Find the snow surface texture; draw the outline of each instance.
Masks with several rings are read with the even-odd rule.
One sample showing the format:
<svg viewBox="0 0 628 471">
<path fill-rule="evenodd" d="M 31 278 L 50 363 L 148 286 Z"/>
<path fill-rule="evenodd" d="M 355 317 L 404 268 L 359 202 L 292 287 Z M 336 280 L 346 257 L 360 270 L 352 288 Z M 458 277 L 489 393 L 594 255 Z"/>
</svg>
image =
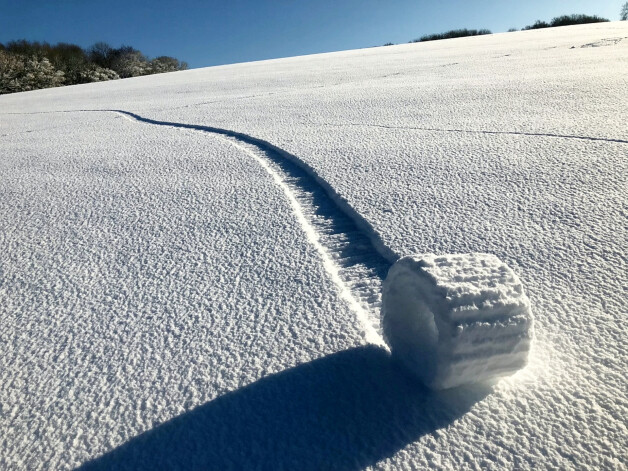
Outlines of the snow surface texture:
<svg viewBox="0 0 628 471">
<path fill-rule="evenodd" d="M 628 23 L 617 22 L 412 44 L 219 67 L 0 97 L 0 463 L 2 469 L 67 469 L 84 464 L 91 468 L 326 469 L 625 469 L 628 404 L 626 391 L 627 181 L 628 123 Z M 378 341 L 379 294 L 385 271 L 399 254 L 492 252 L 519 275 L 535 311 L 535 339 L 527 367 L 489 389 L 469 386 L 430 394 L 397 368 L 385 349 L 365 345 L 367 336 Z"/>
<path fill-rule="evenodd" d="M 382 302 L 382 319 L 384 335 L 394 355 L 427 386 L 433 389 L 444 389 L 486 380 L 511 374 L 525 366 L 532 338 L 532 320 L 529 301 L 517 276 L 493 254 L 471 254 L 443 255 L 425 254 L 405 257 L 396 262 L 390 270 L 383 287 Z"/>
</svg>

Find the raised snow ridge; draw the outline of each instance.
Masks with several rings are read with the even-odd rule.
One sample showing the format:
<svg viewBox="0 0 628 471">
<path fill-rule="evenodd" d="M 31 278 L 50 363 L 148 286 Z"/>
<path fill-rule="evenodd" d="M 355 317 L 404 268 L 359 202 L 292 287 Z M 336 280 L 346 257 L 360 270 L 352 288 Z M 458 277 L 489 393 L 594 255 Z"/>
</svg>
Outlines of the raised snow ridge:
<svg viewBox="0 0 628 471">
<path fill-rule="evenodd" d="M 263 140 L 238 132 L 216 127 L 154 120 L 125 110 L 82 110 L 91 112 L 104 111 L 114 112 L 128 119 L 147 124 L 199 131 L 217 135 L 257 160 L 286 193 L 306 233 L 323 258 L 325 267 L 339 287 L 342 297 L 347 301 L 362 323 L 365 331 L 365 338 L 368 342 L 383 345 L 379 315 L 381 304 L 381 285 L 390 266 L 398 257 L 383 242 L 367 221 L 359 214 L 324 180 L 318 176 L 314 170 L 295 156 Z"/>
</svg>

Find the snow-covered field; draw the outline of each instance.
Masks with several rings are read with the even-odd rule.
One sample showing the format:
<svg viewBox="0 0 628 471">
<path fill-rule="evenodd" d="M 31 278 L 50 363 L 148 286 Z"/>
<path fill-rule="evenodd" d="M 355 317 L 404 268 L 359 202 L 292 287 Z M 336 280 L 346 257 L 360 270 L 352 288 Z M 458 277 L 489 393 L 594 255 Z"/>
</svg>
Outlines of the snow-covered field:
<svg viewBox="0 0 628 471">
<path fill-rule="evenodd" d="M 0 468 L 8 469 L 279 469 L 626 469 L 628 462 L 627 321 L 628 253 L 628 21 L 393 46 L 202 69 L 126 80 L 0 96 Z M 493 253 L 518 273 L 532 304 L 536 335 L 527 368 L 497 383 L 436 392 L 426 391 L 393 361 L 382 344 L 379 311 L 381 283 L 392 260 L 409 253 Z"/>
</svg>

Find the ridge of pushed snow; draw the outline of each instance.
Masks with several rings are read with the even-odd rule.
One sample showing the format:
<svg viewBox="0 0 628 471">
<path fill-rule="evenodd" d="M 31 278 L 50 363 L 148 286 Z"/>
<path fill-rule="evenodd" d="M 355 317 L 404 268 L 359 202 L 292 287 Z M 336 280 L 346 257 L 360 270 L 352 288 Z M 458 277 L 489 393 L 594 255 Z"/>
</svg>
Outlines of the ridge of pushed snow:
<svg viewBox="0 0 628 471">
<path fill-rule="evenodd" d="M 381 285 L 392 262 L 398 259 L 398 255 L 385 246 L 376 232 L 327 182 L 318 176 L 312 168 L 296 157 L 265 141 L 241 133 L 214 127 L 152 120 L 124 110 L 104 110 L 114 112 L 134 122 L 212 133 L 224 139 L 256 160 L 271 176 L 275 182 L 284 192 L 290 203 L 297 218 L 309 240 L 320 254 L 325 268 L 338 287 L 339 291 L 363 325 L 367 342 L 385 347 L 380 325 Z"/>
</svg>

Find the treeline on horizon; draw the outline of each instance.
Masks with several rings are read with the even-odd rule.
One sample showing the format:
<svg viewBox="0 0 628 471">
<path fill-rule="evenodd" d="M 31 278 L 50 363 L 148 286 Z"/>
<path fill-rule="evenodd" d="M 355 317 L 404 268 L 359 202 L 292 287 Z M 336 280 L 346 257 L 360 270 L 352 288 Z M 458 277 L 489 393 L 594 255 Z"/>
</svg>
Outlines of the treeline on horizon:
<svg viewBox="0 0 628 471">
<path fill-rule="evenodd" d="M 182 70 L 187 69 L 187 64 L 173 57 L 163 56 L 150 59 L 138 50 L 130 46 L 114 48 L 103 42 L 96 43 L 88 49 L 84 49 L 74 44 L 62 43 L 51 45 L 46 42 L 41 43 L 36 41 L 18 40 L 4 44 L 0 43 L 0 94 L 4 94 L 53 87 L 103 81 Z"/>
<path fill-rule="evenodd" d="M 608 22 L 609 20 L 595 15 L 575 14 L 570 15 L 564 15 L 553 18 L 549 23 L 538 19 L 534 24 L 526 26 L 521 31 L 536 29 L 563 26 L 581 24 L 604 22 Z M 460 29 L 452 30 L 442 33 L 424 35 L 417 39 L 410 41 L 411 43 L 447 39 L 471 36 L 493 34 L 489 29 Z M 518 30 L 514 27 L 508 31 L 511 32 Z M 385 46 L 393 45 L 393 43 L 386 43 Z"/>
<path fill-rule="evenodd" d="M 605 22 L 609 22 L 609 20 L 595 15 L 574 14 L 570 15 L 564 15 L 554 18 L 548 23 L 539 19 L 532 25 L 528 25 L 521 29 L 522 31 L 536 29 L 581 24 Z"/>
<path fill-rule="evenodd" d="M 114 48 L 103 42 L 98 42 L 86 50 L 74 44 L 62 43 L 51 45 L 46 42 L 40 43 L 35 41 L 19 40 L 4 44 L 0 43 L 0 94 L 4 94 L 46 88 L 110 80 L 182 70 L 187 69 L 187 64 L 173 57 L 165 56 L 149 59 L 140 51 L 128 45 Z M 589 23 L 608 22 L 609 20 L 595 15 L 573 14 L 555 17 L 549 23 L 538 19 L 534 24 L 523 27 L 521 31 L 536 29 Z M 421 42 L 471 36 L 493 34 L 487 29 L 465 29 L 452 30 L 442 33 L 424 35 L 409 42 Z M 628 18 L 628 1 L 622 8 L 622 20 Z M 394 45 L 386 42 L 385 46 Z M 513 28 L 508 31 L 518 31 Z"/>
<path fill-rule="evenodd" d="M 490 30 L 486 29 L 482 29 L 478 30 L 474 29 L 467 29 L 463 29 L 451 30 L 444 33 L 431 34 L 422 36 L 420 38 L 410 41 L 413 42 L 421 42 L 454 38 L 480 35 L 493 34 Z"/>
</svg>

